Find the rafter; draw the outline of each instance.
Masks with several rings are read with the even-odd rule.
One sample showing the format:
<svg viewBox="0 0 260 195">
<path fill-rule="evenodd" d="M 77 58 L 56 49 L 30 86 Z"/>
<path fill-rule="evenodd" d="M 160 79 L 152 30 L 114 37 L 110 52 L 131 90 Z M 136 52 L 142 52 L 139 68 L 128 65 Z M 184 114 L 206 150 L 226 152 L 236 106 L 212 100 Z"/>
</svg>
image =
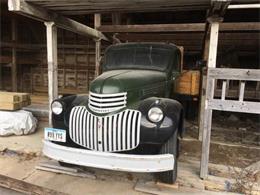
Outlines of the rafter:
<svg viewBox="0 0 260 195">
<path fill-rule="evenodd" d="M 57 27 L 68 30 L 75 33 L 85 36 L 88 36 L 93 38 L 98 39 L 108 40 L 102 33 L 95 29 L 89 27 L 76 21 L 58 14 L 39 6 L 36 6 L 32 4 L 28 3 L 23 0 L 8 0 L 8 7 L 9 11 L 12 11 L 40 21 L 47 22 L 54 22 Z"/>
</svg>

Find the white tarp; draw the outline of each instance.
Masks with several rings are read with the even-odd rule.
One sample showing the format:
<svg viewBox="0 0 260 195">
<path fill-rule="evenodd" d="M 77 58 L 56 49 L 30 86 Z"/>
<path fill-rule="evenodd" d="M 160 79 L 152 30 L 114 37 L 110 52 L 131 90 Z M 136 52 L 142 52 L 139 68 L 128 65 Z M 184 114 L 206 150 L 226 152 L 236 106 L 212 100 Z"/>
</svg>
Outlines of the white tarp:
<svg viewBox="0 0 260 195">
<path fill-rule="evenodd" d="M 37 125 L 37 119 L 33 116 L 31 112 L 26 111 L 22 110 L 18 110 L 20 111 L 0 111 L 0 136 L 18 135 L 24 135 L 29 134 L 35 132 Z"/>
</svg>

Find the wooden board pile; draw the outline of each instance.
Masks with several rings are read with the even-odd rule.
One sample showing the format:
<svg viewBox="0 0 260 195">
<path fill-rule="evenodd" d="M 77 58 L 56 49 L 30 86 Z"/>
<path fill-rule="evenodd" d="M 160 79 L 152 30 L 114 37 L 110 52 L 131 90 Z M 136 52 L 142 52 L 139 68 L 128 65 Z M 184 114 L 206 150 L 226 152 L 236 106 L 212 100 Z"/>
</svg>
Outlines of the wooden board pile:
<svg viewBox="0 0 260 195">
<path fill-rule="evenodd" d="M 27 93 L 8 92 L 0 92 L 0 110 L 17 110 L 22 108 L 23 107 L 30 105 L 31 103 L 30 95 Z"/>
<path fill-rule="evenodd" d="M 176 85 L 175 92 L 180 94 L 191 95 L 196 96 L 194 95 L 199 95 L 200 77 L 200 71 L 192 70 L 188 71 L 184 71 L 182 72 L 180 77 L 177 80 Z"/>
</svg>

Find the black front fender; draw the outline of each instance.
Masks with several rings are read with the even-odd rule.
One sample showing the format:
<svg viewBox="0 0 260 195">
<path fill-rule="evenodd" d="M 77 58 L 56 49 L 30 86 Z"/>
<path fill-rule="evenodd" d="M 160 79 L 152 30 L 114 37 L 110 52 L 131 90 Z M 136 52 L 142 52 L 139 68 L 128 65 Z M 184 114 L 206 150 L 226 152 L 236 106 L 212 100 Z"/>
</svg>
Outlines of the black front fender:
<svg viewBox="0 0 260 195">
<path fill-rule="evenodd" d="M 63 106 L 63 113 L 59 115 L 52 114 L 52 118 L 53 126 L 58 128 L 62 128 L 60 126 L 63 122 L 63 128 L 67 130 L 68 130 L 69 126 L 69 121 L 70 113 L 73 107 L 77 106 L 82 105 L 86 106 L 88 103 L 88 95 L 70 95 L 72 96 L 68 96 L 54 100 L 61 102 Z"/>
<path fill-rule="evenodd" d="M 165 98 L 161 98 L 151 97 L 153 98 L 148 98 L 142 101 L 139 107 L 139 112 L 140 110 L 142 114 L 141 123 L 140 139 L 141 143 L 145 143 L 162 144 L 166 142 L 171 136 L 174 132 L 178 130 L 178 134 L 182 137 L 184 132 L 183 123 L 184 123 L 183 110 L 182 106 L 178 101 L 170 99 Z M 157 107 L 161 108 L 164 114 L 164 118 L 160 122 L 156 123 L 151 122 L 148 118 L 148 111 L 153 107 Z"/>
</svg>

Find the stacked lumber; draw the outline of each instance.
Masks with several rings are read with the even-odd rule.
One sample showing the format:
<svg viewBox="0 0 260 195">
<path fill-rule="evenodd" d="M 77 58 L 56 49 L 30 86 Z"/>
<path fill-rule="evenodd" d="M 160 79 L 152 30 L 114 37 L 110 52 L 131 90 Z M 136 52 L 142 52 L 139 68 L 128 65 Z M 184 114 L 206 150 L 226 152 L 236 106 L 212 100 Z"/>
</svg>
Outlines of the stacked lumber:
<svg viewBox="0 0 260 195">
<path fill-rule="evenodd" d="M 175 90 L 176 93 L 180 94 L 191 95 L 196 96 L 194 95 L 199 95 L 200 77 L 200 71 L 196 70 L 191 70 L 187 71 L 183 71 L 180 76 L 177 80 Z"/>
<path fill-rule="evenodd" d="M 23 107 L 30 105 L 31 103 L 30 95 L 27 93 L 8 92 L 0 92 L 0 110 L 17 110 L 22 108 Z"/>
</svg>

